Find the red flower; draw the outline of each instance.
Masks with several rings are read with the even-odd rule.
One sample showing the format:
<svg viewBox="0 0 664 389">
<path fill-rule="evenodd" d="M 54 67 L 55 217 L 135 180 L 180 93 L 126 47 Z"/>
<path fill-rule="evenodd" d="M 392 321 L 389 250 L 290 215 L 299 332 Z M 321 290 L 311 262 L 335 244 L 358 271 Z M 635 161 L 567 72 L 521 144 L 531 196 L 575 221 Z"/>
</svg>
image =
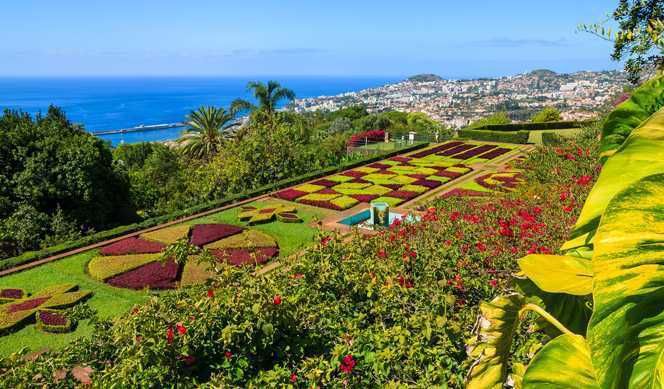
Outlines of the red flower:
<svg viewBox="0 0 664 389">
<path fill-rule="evenodd" d="M 489 280 L 489 285 L 494 288 L 496 288 L 498 284 L 498 281 L 496 279 L 493 279 Z"/>
<path fill-rule="evenodd" d="M 304 274 L 300 273 L 296 273 L 292 275 L 291 274 L 291 278 L 296 279 L 300 279 L 304 277 Z"/>
<path fill-rule="evenodd" d="M 460 216 L 460 212 L 456 211 L 450 214 L 450 219 L 451 221 L 455 221 L 458 220 L 459 216 Z"/>
<path fill-rule="evenodd" d="M 572 161 L 575 161 L 576 159 L 576 157 L 572 154 L 568 153 L 565 155 L 565 159 Z"/>
<path fill-rule="evenodd" d="M 233 357 L 233 353 L 229 351 L 226 351 L 225 354 L 225 358 L 227 359 L 231 359 Z"/>
<path fill-rule="evenodd" d="M 178 322 L 176 325 L 176 329 L 177 329 L 179 335 L 185 335 L 187 331 L 187 329 L 183 324 L 182 322 Z"/>
<path fill-rule="evenodd" d="M 573 211 L 574 209 L 574 207 L 572 203 L 571 205 L 563 207 L 563 209 L 564 211 L 569 213 Z"/>
<path fill-rule="evenodd" d="M 321 245 L 324 247 L 328 245 L 332 239 L 330 236 L 326 236 L 321 239 Z"/>
<path fill-rule="evenodd" d="M 196 358 L 194 356 L 188 355 L 182 355 L 178 358 L 187 366 L 192 366 L 196 362 Z"/>
<path fill-rule="evenodd" d="M 481 242 L 477 242 L 476 245 L 477 250 L 481 252 L 482 252 L 486 251 L 487 248 L 485 244 Z"/>
<path fill-rule="evenodd" d="M 139 335 L 138 334 L 135 338 L 136 343 L 141 343 L 143 338 L 143 337 Z"/>
<path fill-rule="evenodd" d="M 296 383 L 298 378 L 296 374 L 297 373 L 292 373 L 290 377 L 290 382 L 292 383 Z"/>
<path fill-rule="evenodd" d="M 172 327 L 168 327 L 167 331 L 166 332 L 166 336 L 167 342 L 168 344 L 172 344 L 174 340 L 174 332 Z"/>
<path fill-rule="evenodd" d="M 282 299 L 280 295 L 275 295 L 273 299 L 273 304 L 276 305 L 280 305 L 282 303 Z"/>
<path fill-rule="evenodd" d="M 567 200 L 570 196 L 569 192 L 563 192 L 561 193 L 560 194 L 560 200 L 563 201 Z"/>
<path fill-rule="evenodd" d="M 412 281 L 403 277 L 403 275 L 399 275 L 397 278 L 397 283 L 398 281 L 399 285 L 407 289 L 409 289 L 413 287 L 414 285 Z"/>
<path fill-rule="evenodd" d="M 590 183 L 592 179 L 592 177 L 588 175 L 584 175 L 580 177 L 579 177 L 576 182 L 579 185 L 584 186 Z"/>
<path fill-rule="evenodd" d="M 476 224 L 480 221 L 480 217 L 476 215 L 465 215 L 464 218 L 465 221 L 472 224 Z"/>
<path fill-rule="evenodd" d="M 355 366 L 356 365 L 356 361 L 354 359 L 352 355 L 349 354 L 344 357 L 343 357 L 340 369 L 343 373 L 350 374 Z"/>
<path fill-rule="evenodd" d="M 383 258 L 383 259 L 387 257 L 387 254 L 385 249 L 384 248 L 380 248 L 377 253 L 377 255 L 379 258 Z"/>
<path fill-rule="evenodd" d="M 210 298 L 214 297 L 214 290 L 212 289 L 208 289 L 207 292 L 207 297 Z"/>
</svg>

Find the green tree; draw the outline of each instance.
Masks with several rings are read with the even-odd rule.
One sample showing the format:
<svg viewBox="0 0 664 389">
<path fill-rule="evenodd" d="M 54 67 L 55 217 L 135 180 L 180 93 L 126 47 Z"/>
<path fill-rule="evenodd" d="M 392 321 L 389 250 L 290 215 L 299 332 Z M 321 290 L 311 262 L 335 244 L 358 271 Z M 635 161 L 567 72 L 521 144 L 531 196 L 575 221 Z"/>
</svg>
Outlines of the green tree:
<svg viewBox="0 0 664 389">
<path fill-rule="evenodd" d="M 491 125 L 510 124 L 512 121 L 506 112 L 500 111 L 489 116 L 479 119 L 472 123 L 469 127 L 474 128 L 482 127 L 487 125 Z"/>
<path fill-rule="evenodd" d="M 561 121 L 561 113 L 557 108 L 553 107 L 545 107 L 540 111 L 534 114 L 531 118 L 531 122 L 535 123 L 539 123 L 555 121 Z"/>
<path fill-rule="evenodd" d="M 277 110 L 279 103 L 283 101 L 292 102 L 295 98 L 295 93 L 290 89 L 282 87 L 277 81 L 270 80 L 267 84 L 260 82 L 248 82 L 247 89 L 251 91 L 254 98 L 258 104 L 254 104 L 246 100 L 241 99 L 237 99 L 232 103 L 232 108 L 238 110 L 246 110 L 250 111 L 254 120 L 258 122 L 267 123 L 274 126 L 276 122 Z"/>
<path fill-rule="evenodd" d="M 210 106 L 206 106 L 194 111 L 190 113 L 187 120 L 188 128 L 178 141 L 181 147 L 181 152 L 189 158 L 205 160 L 208 159 L 219 152 L 225 139 L 230 134 L 229 129 L 233 124 L 237 112 L 235 108 L 231 108 L 229 112 L 222 108 L 218 108 Z"/>
<path fill-rule="evenodd" d="M 664 17 L 664 0 L 620 0 L 619 5 L 611 15 L 611 19 L 617 24 L 617 32 L 606 26 L 606 22 L 579 26 L 579 30 L 591 33 L 602 38 L 613 42 L 614 46 L 611 58 L 616 61 L 626 60 L 624 69 L 629 73 L 630 81 L 634 84 L 638 84 L 642 77 L 642 72 L 650 67 L 655 67 L 660 73 L 664 66 Z"/>
<path fill-rule="evenodd" d="M 61 110 L 50 106 L 46 115 L 31 116 L 22 112 L 6 111 L 0 119 L 0 208 L 0 241 L 6 256 L 10 251 L 14 254 L 40 247 L 47 235 L 62 235 L 63 226 L 77 225 L 83 231 L 91 229 L 101 229 L 134 220 L 136 216 L 129 201 L 127 176 L 114 166 L 110 148 L 104 141 L 87 133 L 80 127 L 69 122 Z M 36 230 L 22 226 L 33 219 Z M 53 222 L 49 219 L 57 215 L 58 220 Z M 55 231 L 51 231 L 50 225 L 56 226 Z"/>
</svg>

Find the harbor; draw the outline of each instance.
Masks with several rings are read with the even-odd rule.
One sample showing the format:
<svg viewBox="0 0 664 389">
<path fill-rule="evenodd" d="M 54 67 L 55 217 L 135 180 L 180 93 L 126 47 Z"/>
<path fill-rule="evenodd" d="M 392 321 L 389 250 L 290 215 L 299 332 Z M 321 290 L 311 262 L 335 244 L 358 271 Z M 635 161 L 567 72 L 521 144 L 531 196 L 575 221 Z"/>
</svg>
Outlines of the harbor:
<svg viewBox="0 0 664 389">
<path fill-rule="evenodd" d="M 97 136 L 102 135 L 123 134 L 128 133 L 150 131 L 169 129 L 176 128 L 185 127 L 187 123 L 181 122 L 175 123 L 160 124 L 150 125 L 140 125 L 135 127 L 119 129 L 105 130 L 93 131 L 92 134 Z"/>
</svg>

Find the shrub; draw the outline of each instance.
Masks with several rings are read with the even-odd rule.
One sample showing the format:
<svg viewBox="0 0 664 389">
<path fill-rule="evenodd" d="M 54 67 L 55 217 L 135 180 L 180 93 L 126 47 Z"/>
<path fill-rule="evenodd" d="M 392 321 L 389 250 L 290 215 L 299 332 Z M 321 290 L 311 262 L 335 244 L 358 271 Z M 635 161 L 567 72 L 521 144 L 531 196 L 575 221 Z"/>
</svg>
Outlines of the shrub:
<svg viewBox="0 0 664 389">
<path fill-rule="evenodd" d="M 333 205 L 343 210 L 348 209 L 358 204 L 358 200 L 354 198 L 346 196 L 342 196 L 334 199 L 330 201 Z"/>
<path fill-rule="evenodd" d="M 43 309 L 36 312 L 35 314 L 36 328 L 42 331 L 52 333 L 63 333 L 71 331 L 72 325 L 71 320 L 67 318 L 65 314 L 59 311 Z"/>
<path fill-rule="evenodd" d="M 374 200 L 374 202 L 384 202 L 391 206 L 395 207 L 401 204 L 404 200 L 400 198 L 391 197 L 387 196 L 383 196 Z"/>
<path fill-rule="evenodd" d="M 385 130 L 368 130 L 352 135 L 347 142 L 348 146 L 361 146 L 365 144 L 365 142 L 373 143 L 377 142 L 384 141 L 385 135 Z"/>
<path fill-rule="evenodd" d="M 206 245 L 205 248 L 210 249 L 240 248 L 263 247 L 276 247 L 277 245 L 276 241 L 269 235 L 262 232 L 250 229 L 242 232 L 242 233 L 231 236 Z"/>
<path fill-rule="evenodd" d="M 141 234 L 140 237 L 147 240 L 159 242 L 166 245 L 174 243 L 179 240 L 188 237 L 190 226 L 181 224 L 169 227 L 163 228 L 153 231 Z"/>
<path fill-rule="evenodd" d="M 529 131 L 493 131 L 485 130 L 463 129 L 459 131 L 459 137 L 462 138 L 484 141 L 500 142 L 505 143 L 526 144 L 528 143 L 529 135 Z"/>
<path fill-rule="evenodd" d="M 159 261 L 153 262 L 147 264 L 133 269 L 118 275 L 109 278 L 105 281 L 111 285 L 118 287 L 138 290 L 147 288 L 154 289 L 171 289 L 177 286 L 177 280 L 180 269 L 180 265 L 170 258 L 164 262 Z"/>
<path fill-rule="evenodd" d="M 322 186 L 315 185 L 311 184 L 305 184 L 294 187 L 293 190 L 301 192 L 309 193 L 313 193 L 323 189 L 325 188 Z"/>
</svg>

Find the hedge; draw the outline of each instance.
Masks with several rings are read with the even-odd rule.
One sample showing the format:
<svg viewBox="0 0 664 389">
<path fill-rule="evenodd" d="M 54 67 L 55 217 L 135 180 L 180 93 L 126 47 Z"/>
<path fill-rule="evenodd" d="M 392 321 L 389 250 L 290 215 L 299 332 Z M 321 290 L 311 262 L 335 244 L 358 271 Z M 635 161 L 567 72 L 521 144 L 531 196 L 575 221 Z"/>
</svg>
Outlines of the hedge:
<svg viewBox="0 0 664 389">
<path fill-rule="evenodd" d="M 505 132 L 522 131 L 551 130 L 558 129 L 572 129 L 584 127 L 595 122 L 593 121 L 551 121 L 553 122 L 530 123 L 521 123 L 501 124 L 487 125 L 467 129 L 490 131 L 507 131 Z"/>
<path fill-rule="evenodd" d="M 65 242 L 39 250 L 26 252 L 18 256 L 0 260 L 0 271 L 38 260 L 43 258 L 79 248 L 138 231 L 214 209 L 232 204 L 304 182 L 312 180 L 374 162 L 394 156 L 427 147 L 429 143 L 423 143 L 364 159 L 316 171 L 296 177 L 279 181 L 250 191 L 233 195 L 220 199 L 201 204 L 172 213 L 144 220 L 140 222 L 114 228 L 89 235 L 73 241 Z"/>
<path fill-rule="evenodd" d="M 471 129 L 463 129 L 458 132 L 460 138 L 470 139 L 484 141 L 488 141 L 521 144 L 527 144 L 529 137 L 529 131 L 494 131 Z"/>
<path fill-rule="evenodd" d="M 542 133 L 542 144 L 548 146 L 557 145 L 561 145 L 564 141 L 562 137 L 555 133 Z"/>
</svg>

